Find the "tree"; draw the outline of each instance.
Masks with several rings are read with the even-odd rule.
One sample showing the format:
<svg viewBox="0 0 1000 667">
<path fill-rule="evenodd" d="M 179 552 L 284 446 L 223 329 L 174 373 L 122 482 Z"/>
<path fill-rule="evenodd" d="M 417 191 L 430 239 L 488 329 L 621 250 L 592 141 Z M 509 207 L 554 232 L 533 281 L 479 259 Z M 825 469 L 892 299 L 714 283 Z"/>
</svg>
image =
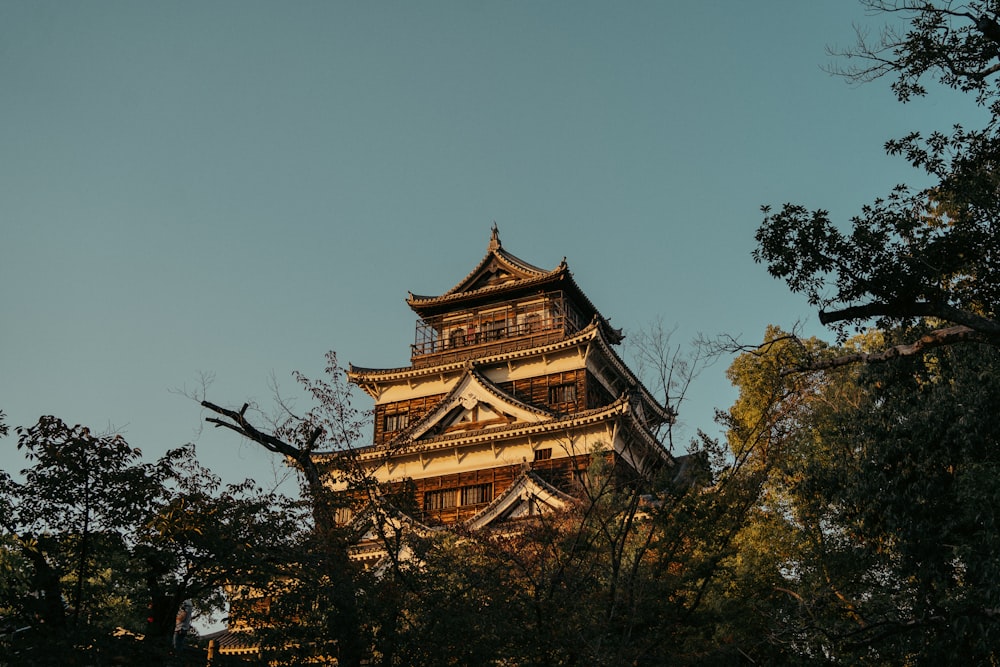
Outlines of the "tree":
<svg viewBox="0 0 1000 667">
<path fill-rule="evenodd" d="M 841 433 L 848 424 L 855 428 L 854 442 L 867 465 L 833 498 L 853 500 L 853 511 L 844 518 L 898 583 L 893 613 L 884 615 L 881 629 L 869 628 L 865 640 L 884 643 L 897 653 L 910 656 L 911 664 L 941 664 L 954 655 L 969 656 L 972 662 L 991 663 L 1000 658 L 1000 624 L 994 615 L 998 600 L 996 551 L 1000 544 L 996 507 L 1000 492 L 995 474 L 1000 460 L 995 404 L 1000 394 L 995 378 L 1000 356 L 992 346 L 968 345 L 865 371 L 862 378 L 872 389 L 858 411 L 840 421 Z"/>
<path fill-rule="evenodd" d="M 630 333 L 626 343 L 631 363 L 643 386 L 649 389 L 655 400 L 670 410 L 674 418 L 658 426 L 654 432 L 655 437 L 673 452 L 681 447 L 677 426 L 677 416 L 683 412 L 688 390 L 703 369 L 707 362 L 705 353 L 709 346 L 699 341 L 695 341 L 692 353 L 685 353 L 680 345 L 676 345 L 671 340 L 675 329 L 667 329 L 660 318 Z"/>
<path fill-rule="evenodd" d="M 135 529 L 134 543 L 130 553 L 143 577 L 151 613 L 146 632 L 166 639 L 173 633 L 176 610 L 184 599 L 195 598 L 203 611 L 223 610 L 228 599 L 223 588 L 261 587 L 270 582 L 301 538 L 303 517 L 299 503 L 278 494 L 264 492 L 249 481 L 223 487 L 219 478 L 198 463 L 192 446 L 169 451 L 152 469 L 160 494 L 156 504 Z"/>
<path fill-rule="evenodd" d="M 928 94 L 923 79 L 929 76 L 950 88 L 975 94 L 978 103 L 987 104 L 995 90 L 995 76 L 1000 70 L 997 59 L 1000 54 L 1000 27 L 996 2 L 980 0 L 956 6 L 952 3 L 923 0 L 860 0 L 870 15 L 900 15 L 910 25 L 907 30 L 894 25 L 886 25 L 873 40 L 867 31 L 859 29 L 856 47 L 841 51 L 830 51 L 846 63 L 831 70 L 853 82 L 869 82 L 887 76 L 896 78 L 891 87 L 902 102 Z"/>
<path fill-rule="evenodd" d="M 838 414 L 859 409 L 863 391 L 857 383 L 858 366 L 834 371 L 787 374 L 784 369 L 800 367 L 808 360 L 824 360 L 878 346 L 878 337 L 849 341 L 845 348 L 834 348 L 817 339 L 804 339 L 770 326 L 760 347 L 744 351 L 730 366 L 728 375 L 741 394 L 727 414 L 728 437 L 735 456 L 749 458 L 749 465 L 764 473 L 763 491 L 748 523 L 739 536 L 740 549 L 733 573 L 733 587 L 756 597 L 751 618 L 763 641 L 755 648 L 771 664 L 822 661 L 822 657 L 841 659 L 838 636 L 850 636 L 857 627 L 856 601 L 879 594 L 881 588 L 871 580 L 883 573 L 846 530 L 831 495 L 845 479 L 854 479 L 862 466 L 851 443 L 829 436 L 838 432 Z"/>
<path fill-rule="evenodd" d="M 797 544 L 786 588 L 793 605 L 774 609 L 790 636 L 813 655 L 835 655 L 846 661 L 877 664 L 941 664 L 960 654 L 982 664 L 998 660 L 994 575 L 996 482 L 989 475 L 996 465 L 995 418 L 985 406 L 995 399 L 992 378 L 1000 345 L 1000 267 L 996 252 L 1000 238 L 1000 200 L 998 196 L 1000 29 L 995 1 L 964 3 L 864 1 L 871 12 L 902 20 L 906 28 L 887 28 L 871 41 L 863 32 L 840 73 L 857 82 L 893 76 L 893 89 L 901 103 L 929 92 L 928 79 L 969 95 L 989 116 L 981 129 L 906 135 L 886 143 L 888 153 L 903 157 L 930 178 L 930 186 L 914 191 L 902 186 L 862 209 L 845 232 L 836 226 L 825 211 L 788 203 L 776 213 L 765 207 L 754 258 L 820 309 L 820 322 L 834 326 L 844 343 L 851 327 L 861 332 L 874 321 L 876 328 L 865 343 L 783 359 L 779 377 L 806 383 L 793 394 L 807 405 L 783 436 L 783 466 L 792 473 L 771 478 L 780 504 L 761 515 L 770 521 L 769 536 L 780 530 Z M 755 395 L 752 385 L 744 384 L 740 394 Z"/>
<path fill-rule="evenodd" d="M 0 566 L 11 575 L 0 588 L 0 606 L 17 627 L 30 627 L 24 648 L 28 664 L 65 664 L 83 651 L 99 662 L 124 653 L 139 661 L 165 653 L 179 601 L 192 596 L 204 612 L 223 608 L 222 587 L 271 580 L 269 565 L 296 534 L 296 513 L 279 497 L 263 493 L 247 484 L 221 488 L 218 479 L 196 463 L 192 446 L 173 450 L 153 464 L 141 463 L 139 451 L 115 434 L 97 436 L 84 426 L 69 426 L 55 417 L 42 417 L 34 427 L 18 429 L 20 447 L 31 465 L 22 472 L 24 482 L 0 472 Z M 147 642 L 133 645 L 127 638 L 116 639 L 116 628 L 147 636 Z"/>
<path fill-rule="evenodd" d="M 758 613 L 765 615 L 770 643 L 802 658 L 827 658 L 850 664 L 897 665 L 944 664 L 961 654 L 977 664 L 991 664 L 1000 654 L 999 625 L 995 618 L 998 533 L 996 503 L 1000 487 L 994 474 L 1000 459 L 994 405 L 1000 388 L 993 380 L 1000 355 L 992 346 L 948 346 L 933 353 L 901 359 L 897 363 L 788 375 L 782 369 L 799 364 L 801 358 L 830 358 L 883 345 L 878 333 L 853 340 L 844 348 L 830 348 L 817 341 L 801 341 L 772 329 L 761 350 L 745 352 L 729 371 L 741 394 L 730 415 L 735 426 L 751 429 L 765 422 L 771 470 L 756 518 L 743 533 L 740 557 L 755 564 L 735 579 L 738 585 L 761 591 Z"/>
<path fill-rule="evenodd" d="M 52 628 L 63 628 L 67 622 L 62 599 L 63 592 L 68 594 L 69 613 L 73 624 L 77 625 L 94 613 L 89 604 L 98 591 L 90 590 L 93 555 L 98 548 L 116 549 L 118 539 L 127 527 L 133 526 L 151 498 L 142 470 L 134 464 L 139 455 L 119 435 L 95 436 L 84 426 L 69 427 L 54 417 L 42 417 L 34 427 L 18 429 L 18 447 L 34 465 L 24 471 L 25 484 L 17 484 L 4 474 L 5 505 L 2 522 L 4 530 L 18 539 L 23 553 L 34 563 L 37 587 L 43 597 L 39 611 L 42 621 Z M 62 591 L 58 574 L 61 570 L 73 579 L 70 590 Z M 56 566 L 45 554 L 61 551 L 60 563 Z"/>
<path fill-rule="evenodd" d="M 209 423 L 231 430 L 290 461 L 302 476 L 302 489 L 310 507 L 314 534 L 304 545 L 307 550 L 290 559 L 291 566 L 276 584 L 281 587 L 274 597 L 277 605 L 273 613 L 258 623 L 270 632 L 276 661 L 291 646 L 312 647 L 319 638 L 333 638 L 340 664 L 350 667 L 360 665 L 366 644 L 358 611 L 357 566 L 348 559 L 347 547 L 358 537 L 352 529 L 338 524 L 336 518 L 337 508 L 345 505 L 346 497 L 331 490 L 325 475 L 332 475 L 374 499 L 374 489 L 357 466 L 351 466 L 351 451 L 367 418 L 351 406 L 350 387 L 334 353 L 327 354 L 326 372 L 330 381 L 311 380 L 300 374 L 295 377 L 316 402 L 316 407 L 302 415 L 297 415 L 282 401 L 285 417 L 269 432 L 252 423 L 247 415 L 249 403 L 234 411 L 203 399 L 200 405 L 219 416 L 206 418 Z M 312 455 L 324 448 L 338 450 L 346 455 L 338 458 L 341 467 L 321 470 Z M 318 613 L 303 615 L 304 608 Z M 292 655 L 292 661 L 301 659 L 301 655 Z M 320 653 L 330 651 L 322 647 Z"/>
<path fill-rule="evenodd" d="M 414 557 L 398 570 L 391 569 L 364 583 L 363 616 L 372 628 L 372 663 L 383 665 L 504 664 L 525 666 L 663 664 L 730 664 L 738 658 L 743 638 L 718 629 L 740 627 L 746 600 L 730 598 L 728 605 L 718 603 L 727 587 L 726 558 L 733 556 L 733 541 L 755 497 L 756 485 L 736 473 L 724 472 L 709 491 L 710 475 L 695 485 L 674 482 L 675 470 L 664 470 L 661 478 L 639 480 L 614 467 L 600 448 L 595 448 L 590 469 L 581 479 L 578 499 L 567 511 L 540 515 L 503 528 L 466 533 L 453 530 L 408 537 Z"/>
<path fill-rule="evenodd" d="M 971 342 L 1000 345 L 1000 263 L 995 252 L 1000 242 L 1000 206 L 997 167 L 1000 156 L 1000 128 L 997 123 L 1000 100 L 997 75 L 1000 70 L 1000 32 L 996 2 L 970 2 L 956 9 L 951 3 L 864 1 L 873 12 L 904 19 L 907 29 L 886 28 L 873 43 L 862 36 L 856 49 L 840 54 L 863 64 L 839 70 L 851 79 L 861 81 L 895 75 L 893 88 L 901 102 L 929 93 L 923 81 L 931 77 L 948 87 L 974 94 L 976 103 L 989 111 L 989 120 L 981 130 L 967 130 L 956 125 L 950 133 L 935 132 L 926 137 L 915 132 L 886 143 L 889 154 L 902 156 L 932 179 L 932 185 L 914 192 L 902 185 L 866 207 L 852 220 L 849 234 L 838 229 L 825 210 L 810 210 L 799 204 L 786 204 L 776 213 L 764 206 L 765 219 L 757 234 L 756 261 L 765 262 L 771 275 L 785 280 L 793 292 L 803 292 L 820 311 L 820 322 L 836 326 L 842 341 L 851 325 L 861 328 L 873 320 L 883 330 L 927 320 L 935 324 L 885 349 L 868 352 L 859 357 L 826 362 L 835 365 L 859 361 L 879 361 L 916 354 L 937 346 Z"/>
</svg>

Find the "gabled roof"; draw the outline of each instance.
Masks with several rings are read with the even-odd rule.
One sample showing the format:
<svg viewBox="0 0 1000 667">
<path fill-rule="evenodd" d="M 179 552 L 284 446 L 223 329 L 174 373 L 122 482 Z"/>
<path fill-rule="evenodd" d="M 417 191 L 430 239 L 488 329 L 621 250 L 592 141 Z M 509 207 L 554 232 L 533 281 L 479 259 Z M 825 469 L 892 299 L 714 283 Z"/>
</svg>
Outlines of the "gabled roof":
<svg viewBox="0 0 1000 667">
<path fill-rule="evenodd" d="M 486 254 L 473 270 L 455 286 L 440 296 L 426 296 L 410 294 L 408 302 L 414 309 L 427 303 L 445 300 L 450 297 L 504 287 L 513 282 L 533 281 L 553 277 L 566 268 L 565 258 L 556 269 L 548 271 L 528 263 L 503 249 L 496 225 L 494 224 Z"/>
<path fill-rule="evenodd" d="M 510 440 L 527 436 L 562 433 L 570 429 L 585 428 L 599 423 L 617 422 L 620 428 L 626 428 L 633 437 L 631 446 L 617 452 L 628 457 L 645 456 L 644 452 L 650 452 L 670 464 L 674 459 L 668 450 L 648 431 L 635 408 L 635 397 L 627 393 L 609 405 L 566 415 L 557 415 L 536 421 L 519 421 L 497 425 L 491 428 L 433 434 L 426 433 L 418 442 L 405 437 L 406 431 L 390 443 L 354 448 L 353 453 L 359 462 L 374 461 L 384 462 L 393 458 L 417 455 L 426 455 L 448 450 Z M 317 452 L 312 456 L 318 460 L 339 457 L 341 452 Z M 633 450 L 633 445 L 641 449 Z"/>
<path fill-rule="evenodd" d="M 411 442 L 419 440 L 426 435 L 503 426 L 515 423 L 537 422 L 553 418 L 553 413 L 525 403 L 503 391 L 468 364 L 465 375 L 440 403 L 437 407 L 397 436 L 393 442 Z"/>
<path fill-rule="evenodd" d="M 587 319 L 595 316 L 607 326 L 609 331 L 620 336 L 621 332 L 612 328 L 575 282 L 564 257 L 556 268 L 548 271 L 535 266 L 504 250 L 494 223 L 486 254 L 471 272 L 451 289 L 439 296 L 414 295 L 411 291 L 406 302 L 422 319 L 469 305 L 503 300 L 516 294 L 555 290 L 562 290 L 570 294 Z"/>
<path fill-rule="evenodd" d="M 375 506 L 370 505 L 351 522 L 352 529 L 361 535 L 359 542 L 381 539 L 376 528 L 376 523 L 380 523 L 383 531 L 387 528 L 392 532 L 407 529 L 412 530 L 421 535 L 428 535 L 433 529 L 395 507 L 386 498 L 378 497 L 375 502 Z"/>
<path fill-rule="evenodd" d="M 465 528 L 476 531 L 507 520 L 527 517 L 562 509 L 574 501 L 572 497 L 544 481 L 540 476 L 530 470 L 525 470 L 506 491 L 496 498 L 486 507 L 464 523 Z"/>
<path fill-rule="evenodd" d="M 547 345 L 529 349 L 517 350 L 439 366 L 423 367 L 404 367 L 385 369 L 374 369 L 349 365 L 348 378 L 372 396 L 377 396 L 376 386 L 380 384 L 405 381 L 422 377 L 457 373 L 466 368 L 476 369 L 521 358 L 584 345 L 595 345 L 626 382 L 637 390 L 651 412 L 650 418 L 666 422 L 672 420 L 675 416 L 672 408 L 663 407 L 632 372 L 614 349 L 607 337 L 607 329 L 595 321 L 573 336 Z"/>
<path fill-rule="evenodd" d="M 368 528 L 357 543 L 348 549 L 351 557 L 354 561 L 366 561 L 379 573 L 385 567 L 386 543 L 372 522 L 380 518 L 384 522 L 382 532 L 395 536 L 397 531 L 408 530 L 424 537 L 459 527 L 467 531 L 474 531 L 501 526 L 505 521 L 526 518 L 564 509 L 576 501 L 573 497 L 553 486 L 529 469 L 525 469 L 502 494 L 475 515 L 457 526 L 442 526 L 428 527 L 421 522 L 392 507 L 381 498 L 375 501 L 385 512 L 381 515 L 368 511 L 354 523 L 357 528 Z M 405 537 L 397 543 L 399 550 L 397 558 L 408 561 L 414 557 Z"/>
<path fill-rule="evenodd" d="M 503 249 L 499 236 L 497 227 L 494 222 L 486 255 L 474 269 L 461 281 L 442 296 L 448 296 L 452 294 L 468 292 L 514 280 L 522 280 L 536 278 L 552 274 L 565 265 L 565 260 L 554 271 L 547 271 L 524 261 Z"/>
<path fill-rule="evenodd" d="M 352 560 L 380 564 L 386 555 L 387 538 L 394 538 L 401 533 L 411 532 L 425 537 L 441 529 L 432 528 L 395 507 L 383 497 L 374 498 L 373 503 L 352 521 L 352 527 L 360 537 L 348 550 Z M 412 551 L 404 539 L 397 543 L 399 551 L 395 556 L 400 560 L 409 560 L 412 556 Z"/>
<path fill-rule="evenodd" d="M 576 500 L 573 497 L 550 484 L 529 468 L 525 468 L 506 490 L 476 514 L 461 524 L 465 529 L 475 531 L 507 520 L 527 517 L 563 509 Z M 377 502 L 384 511 L 381 518 L 385 524 L 382 529 L 392 533 L 405 528 L 424 536 L 443 530 L 443 526 L 429 527 L 418 520 L 396 509 L 380 498 Z M 359 527 L 367 527 L 359 541 L 373 554 L 385 548 L 381 546 L 382 539 L 372 522 L 377 518 L 375 512 L 367 512 L 354 523 Z"/>
</svg>

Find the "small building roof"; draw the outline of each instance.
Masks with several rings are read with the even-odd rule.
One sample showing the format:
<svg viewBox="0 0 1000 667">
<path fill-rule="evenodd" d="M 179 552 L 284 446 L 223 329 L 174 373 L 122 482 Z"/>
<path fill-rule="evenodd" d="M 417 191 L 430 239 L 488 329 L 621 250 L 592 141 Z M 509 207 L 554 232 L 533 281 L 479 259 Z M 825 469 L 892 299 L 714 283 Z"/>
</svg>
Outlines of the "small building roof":
<svg viewBox="0 0 1000 667">
<path fill-rule="evenodd" d="M 250 630 L 240 630 L 226 629 L 200 637 L 205 641 L 214 641 L 217 651 L 222 655 L 258 655 L 260 650 L 259 638 Z"/>
</svg>

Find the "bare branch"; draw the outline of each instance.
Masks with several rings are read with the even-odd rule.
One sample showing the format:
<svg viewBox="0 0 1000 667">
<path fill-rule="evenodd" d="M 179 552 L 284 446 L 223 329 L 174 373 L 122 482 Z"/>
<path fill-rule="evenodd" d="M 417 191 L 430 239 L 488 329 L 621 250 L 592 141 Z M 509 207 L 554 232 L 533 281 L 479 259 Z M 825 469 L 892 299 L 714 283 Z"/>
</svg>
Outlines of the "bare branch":
<svg viewBox="0 0 1000 667">
<path fill-rule="evenodd" d="M 867 30 L 856 26 L 857 39 L 855 46 L 842 50 L 828 48 L 827 52 L 832 56 L 850 61 L 856 59 L 864 64 L 844 67 L 830 66 L 827 71 L 857 83 L 869 82 L 888 74 L 897 73 L 900 79 L 893 85 L 901 100 L 926 93 L 925 88 L 917 82 L 923 75 L 934 70 L 941 72 L 941 80 L 947 85 L 979 89 L 984 81 L 1000 70 L 1000 66 L 987 64 L 1000 54 L 1000 25 L 992 12 L 975 14 L 964 5 L 954 10 L 949 2 L 940 7 L 928 1 L 863 0 L 868 15 L 895 15 L 909 25 L 905 30 L 892 25 L 883 27 L 876 38 L 871 37 Z M 982 44 L 976 42 L 979 37 L 987 41 Z"/>
<path fill-rule="evenodd" d="M 318 469 L 310 454 L 311 448 L 322 433 L 322 429 L 314 429 L 309 436 L 306 446 L 300 447 L 288 443 L 268 433 L 262 432 L 251 424 L 244 416 L 250 404 L 244 403 L 239 412 L 227 409 L 205 400 L 201 402 L 202 406 L 224 417 L 230 421 L 209 416 L 206 421 L 218 427 L 225 427 L 242 435 L 272 452 L 280 454 L 294 461 L 305 476 L 313 499 L 314 516 L 318 526 L 325 524 L 324 529 L 329 530 L 332 526 L 332 521 L 329 515 L 329 509 L 322 500 L 325 495 L 325 487 Z"/>
</svg>

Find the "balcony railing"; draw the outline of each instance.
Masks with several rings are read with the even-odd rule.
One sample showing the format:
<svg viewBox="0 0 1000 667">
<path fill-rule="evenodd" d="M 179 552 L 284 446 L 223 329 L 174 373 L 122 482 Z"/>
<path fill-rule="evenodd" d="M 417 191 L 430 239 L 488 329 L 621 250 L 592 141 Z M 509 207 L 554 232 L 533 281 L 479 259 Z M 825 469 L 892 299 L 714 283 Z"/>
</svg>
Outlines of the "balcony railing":
<svg viewBox="0 0 1000 667">
<path fill-rule="evenodd" d="M 582 319 L 577 312 L 563 297 L 561 292 L 554 292 L 522 301 L 491 305 L 480 309 L 460 312 L 419 320 L 416 325 L 415 342 L 412 347 L 412 359 L 414 363 L 431 355 L 448 355 L 463 359 L 490 352 L 489 347 L 500 343 L 518 341 L 529 344 L 541 344 L 579 331 L 583 325 Z M 436 363 L 448 360 L 436 358 L 425 361 Z"/>
</svg>

